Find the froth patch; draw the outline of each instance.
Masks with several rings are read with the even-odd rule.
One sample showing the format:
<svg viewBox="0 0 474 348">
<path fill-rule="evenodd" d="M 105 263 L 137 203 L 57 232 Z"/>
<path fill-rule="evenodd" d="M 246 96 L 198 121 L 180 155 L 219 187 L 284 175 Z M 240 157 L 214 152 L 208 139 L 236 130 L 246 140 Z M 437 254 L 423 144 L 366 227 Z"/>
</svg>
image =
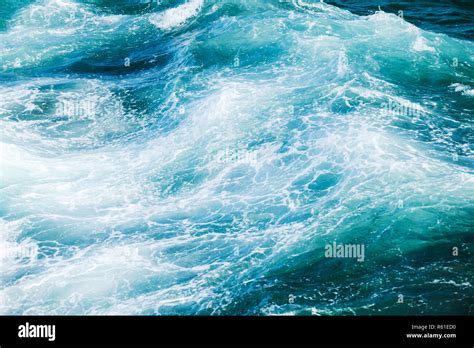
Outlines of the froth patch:
<svg viewBox="0 0 474 348">
<path fill-rule="evenodd" d="M 455 92 L 460 93 L 466 96 L 474 97 L 474 89 L 473 89 L 469 86 L 458 83 L 455 83 L 451 85 L 450 84 L 450 88 L 454 90 Z"/>
<path fill-rule="evenodd" d="M 424 38 L 420 36 L 418 36 L 412 46 L 412 49 L 418 52 L 422 52 L 425 51 L 429 52 L 433 52 L 437 51 L 433 47 L 429 46 Z"/>
<path fill-rule="evenodd" d="M 150 18 L 150 22 L 157 27 L 161 29 L 170 29 L 182 25 L 186 22 L 191 18 L 197 15 L 203 4 L 205 0 L 190 0 L 184 4 L 179 6 L 175 8 L 168 9 L 161 13 L 152 15 Z"/>
</svg>

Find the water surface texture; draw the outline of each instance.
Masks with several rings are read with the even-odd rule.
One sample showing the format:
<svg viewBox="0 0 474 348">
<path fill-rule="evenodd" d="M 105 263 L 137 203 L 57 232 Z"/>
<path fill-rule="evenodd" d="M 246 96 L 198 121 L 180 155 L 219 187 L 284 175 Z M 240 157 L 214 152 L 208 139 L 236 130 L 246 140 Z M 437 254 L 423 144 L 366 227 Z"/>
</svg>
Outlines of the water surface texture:
<svg viewBox="0 0 474 348">
<path fill-rule="evenodd" d="M 184 1 L 94 0 L 0 0 L 0 314 L 301 315 L 473 314 L 474 306 L 473 276 L 474 208 L 474 76 L 473 7 L 471 1 L 430 2 L 426 1 L 346 1 L 190 0 Z M 364 259 L 326 257 L 326 246 L 335 244 L 364 246 Z"/>
</svg>

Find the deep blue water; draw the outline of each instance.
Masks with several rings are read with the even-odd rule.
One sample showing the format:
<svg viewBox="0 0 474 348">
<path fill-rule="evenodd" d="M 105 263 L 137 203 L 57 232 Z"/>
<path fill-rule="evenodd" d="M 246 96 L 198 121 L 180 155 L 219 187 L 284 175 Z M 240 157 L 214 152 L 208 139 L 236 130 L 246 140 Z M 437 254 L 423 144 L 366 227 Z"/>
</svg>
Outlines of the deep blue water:
<svg viewBox="0 0 474 348">
<path fill-rule="evenodd" d="M 175 1 L 39 0 L 24 1 L 0 0 L 0 314 L 30 314 L 259 315 L 292 314 L 302 315 L 473 314 L 474 155 L 474 9 L 471 1 L 339 1 L 189 0 Z M 363 247 L 363 257 L 328 257 L 327 247 L 335 245 Z"/>
<path fill-rule="evenodd" d="M 372 14 L 378 10 L 379 6 L 384 11 L 404 16 L 403 17 L 409 22 L 423 29 L 440 33 L 444 33 L 454 37 L 465 38 L 470 40 L 474 39 L 474 3 L 470 0 L 419 1 L 421 0 L 409 1 L 369 0 L 362 1 L 354 0 L 334 0 L 327 2 L 349 10 L 360 15 L 367 15 Z"/>
</svg>

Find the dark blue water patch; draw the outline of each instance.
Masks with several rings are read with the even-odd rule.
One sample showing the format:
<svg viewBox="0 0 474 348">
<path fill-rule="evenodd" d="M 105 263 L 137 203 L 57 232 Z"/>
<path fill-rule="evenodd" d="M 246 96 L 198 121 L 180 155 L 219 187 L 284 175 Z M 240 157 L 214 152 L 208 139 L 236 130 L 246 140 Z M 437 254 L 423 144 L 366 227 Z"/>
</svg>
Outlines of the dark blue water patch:
<svg viewBox="0 0 474 348">
<path fill-rule="evenodd" d="M 82 58 L 78 61 L 68 66 L 65 71 L 67 73 L 80 73 L 86 75 L 93 76 L 100 71 L 100 75 L 117 75 L 121 76 L 151 69 L 157 67 L 164 67 L 169 63 L 170 59 L 169 55 L 166 51 L 160 52 L 155 49 L 151 49 L 149 53 L 143 51 L 139 52 L 135 50 L 135 52 L 130 52 L 124 51 L 120 54 L 119 52 L 114 52 L 114 56 L 110 56 L 110 52 L 106 49 L 103 51 L 94 53 L 86 58 Z"/>
<path fill-rule="evenodd" d="M 474 38 L 474 5 L 472 0 L 456 0 L 434 1 L 417 0 L 405 1 L 377 0 L 367 0 L 363 1 L 355 0 L 328 0 L 326 2 L 349 10 L 354 13 L 361 15 L 369 15 L 379 10 L 379 6 L 383 11 L 398 14 L 401 10 L 405 19 L 419 27 L 431 31 L 443 33 L 456 37 L 473 40 Z"/>
<path fill-rule="evenodd" d="M 136 15 L 153 12 L 169 8 L 170 6 L 179 4 L 184 2 L 184 0 L 159 0 L 161 1 L 153 0 L 77 0 L 83 4 L 92 5 L 89 7 L 97 13 L 104 14 Z"/>
</svg>

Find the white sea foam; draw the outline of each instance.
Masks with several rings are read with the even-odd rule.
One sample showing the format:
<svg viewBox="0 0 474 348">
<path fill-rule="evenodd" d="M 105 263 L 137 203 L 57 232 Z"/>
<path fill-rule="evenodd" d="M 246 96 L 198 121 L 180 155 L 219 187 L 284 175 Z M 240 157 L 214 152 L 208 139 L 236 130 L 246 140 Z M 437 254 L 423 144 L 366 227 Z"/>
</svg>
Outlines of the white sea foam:
<svg viewBox="0 0 474 348">
<path fill-rule="evenodd" d="M 459 93 L 461 93 L 466 96 L 474 96 L 474 89 L 473 89 L 469 86 L 458 83 L 456 83 L 449 86 L 456 92 Z"/>
<path fill-rule="evenodd" d="M 198 14 L 200 10 L 204 3 L 204 0 L 187 0 L 187 2 L 175 8 L 171 8 L 166 10 L 161 13 L 153 14 L 150 18 L 150 22 L 154 25 L 161 29 L 171 29 L 178 26 L 182 25 L 190 19 Z"/>
<path fill-rule="evenodd" d="M 418 36 L 412 46 L 415 51 L 421 52 L 424 51 L 433 52 L 437 51 L 433 47 L 429 46 L 424 38 L 420 36 Z"/>
</svg>

